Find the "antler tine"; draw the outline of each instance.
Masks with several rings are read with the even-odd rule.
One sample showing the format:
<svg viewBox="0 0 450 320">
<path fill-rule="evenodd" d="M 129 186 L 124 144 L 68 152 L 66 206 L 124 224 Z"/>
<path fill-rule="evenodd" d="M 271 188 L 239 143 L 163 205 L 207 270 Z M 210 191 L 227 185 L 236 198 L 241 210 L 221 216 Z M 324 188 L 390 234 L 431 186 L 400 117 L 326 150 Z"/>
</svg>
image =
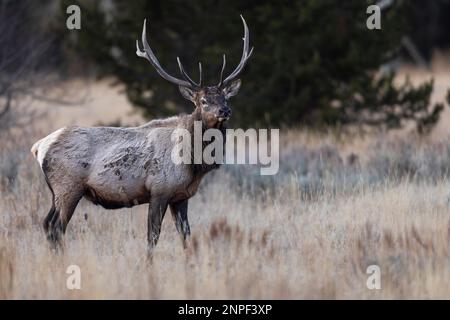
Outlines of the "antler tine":
<svg viewBox="0 0 450 320">
<path fill-rule="evenodd" d="M 244 43 L 243 47 L 243 51 L 241 59 L 238 65 L 235 69 L 223 82 L 223 84 L 225 84 L 236 78 L 240 73 L 243 69 L 247 61 L 250 57 L 253 51 L 253 46 L 249 52 L 248 48 L 249 50 L 249 32 L 248 27 L 245 20 L 242 15 L 240 16 L 243 22 L 244 28 L 244 35 L 243 39 Z"/>
<path fill-rule="evenodd" d="M 136 47 L 137 51 L 136 52 L 137 56 L 147 59 L 157 71 L 159 75 L 168 81 L 175 84 L 182 86 L 188 87 L 192 87 L 196 85 L 192 80 L 192 82 L 179 79 L 172 76 L 165 71 L 161 66 L 158 60 L 151 49 L 147 41 L 146 32 L 146 18 L 144 21 L 142 35 L 142 42 L 144 49 L 142 52 L 139 46 L 138 40 L 136 40 Z"/>
<path fill-rule="evenodd" d="M 184 69 L 184 67 L 182 65 L 181 61 L 178 56 L 177 58 L 178 66 L 179 66 L 180 72 L 186 80 L 190 82 L 193 86 L 199 86 L 201 85 L 192 80 Z"/>
<path fill-rule="evenodd" d="M 199 63 L 199 86 L 201 86 L 202 82 L 202 65 L 200 61 Z"/>
<path fill-rule="evenodd" d="M 224 53 L 223 56 L 223 60 L 222 67 L 220 75 L 220 79 L 218 85 L 216 86 L 220 87 L 222 85 L 223 75 L 226 65 L 226 57 Z"/>
</svg>

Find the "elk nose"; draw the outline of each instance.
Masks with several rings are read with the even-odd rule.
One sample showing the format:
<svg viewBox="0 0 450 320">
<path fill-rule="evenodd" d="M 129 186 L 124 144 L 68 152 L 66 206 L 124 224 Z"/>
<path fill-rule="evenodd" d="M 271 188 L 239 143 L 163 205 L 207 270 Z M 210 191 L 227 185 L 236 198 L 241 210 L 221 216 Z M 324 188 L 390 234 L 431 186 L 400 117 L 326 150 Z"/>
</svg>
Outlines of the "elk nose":
<svg viewBox="0 0 450 320">
<path fill-rule="evenodd" d="M 221 109 L 219 112 L 219 118 L 223 118 L 228 119 L 231 115 L 231 110 L 229 109 Z"/>
</svg>

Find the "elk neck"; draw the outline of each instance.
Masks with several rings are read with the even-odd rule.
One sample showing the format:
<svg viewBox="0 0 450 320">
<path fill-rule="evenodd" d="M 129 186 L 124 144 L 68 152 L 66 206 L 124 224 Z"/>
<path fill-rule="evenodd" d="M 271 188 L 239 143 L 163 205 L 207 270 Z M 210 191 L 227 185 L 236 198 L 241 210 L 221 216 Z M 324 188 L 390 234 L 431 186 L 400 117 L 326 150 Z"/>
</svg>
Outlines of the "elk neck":
<svg viewBox="0 0 450 320">
<path fill-rule="evenodd" d="M 200 121 L 202 125 L 202 138 L 204 133 L 208 128 L 203 120 L 201 110 L 199 107 L 196 107 L 194 111 L 190 114 L 188 124 L 187 122 L 188 128 L 187 128 L 191 135 L 191 150 L 194 150 L 194 125 L 195 121 Z M 192 162 L 191 166 L 193 174 L 197 177 L 201 177 L 210 171 L 219 168 L 221 164 L 208 164 L 204 163 L 200 164 L 195 164 L 192 158 Z M 224 123 L 218 130 L 220 130 L 222 135 L 222 139 L 224 146 L 223 150 L 225 150 L 225 146 L 226 128 Z M 211 143 L 211 141 L 202 141 L 202 154 L 204 149 L 207 145 Z M 193 158 L 193 151 L 192 156 Z"/>
</svg>

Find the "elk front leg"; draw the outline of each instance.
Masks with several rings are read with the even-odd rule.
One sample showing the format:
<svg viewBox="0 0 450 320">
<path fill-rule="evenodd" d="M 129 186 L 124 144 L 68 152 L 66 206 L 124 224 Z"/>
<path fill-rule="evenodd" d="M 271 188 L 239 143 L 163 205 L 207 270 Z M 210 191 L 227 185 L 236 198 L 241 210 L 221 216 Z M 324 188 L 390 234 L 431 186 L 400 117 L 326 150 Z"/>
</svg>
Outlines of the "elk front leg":
<svg viewBox="0 0 450 320">
<path fill-rule="evenodd" d="M 153 197 L 152 198 L 149 205 L 148 218 L 148 245 L 150 253 L 156 245 L 160 235 L 161 227 L 162 222 L 167 208 L 167 200 L 163 198 Z"/>
<path fill-rule="evenodd" d="M 184 249 L 186 247 L 186 241 L 190 234 L 190 230 L 187 213 L 188 211 L 188 200 L 184 200 L 179 202 L 173 203 L 170 204 L 170 208 L 178 233 L 180 234 Z"/>
</svg>

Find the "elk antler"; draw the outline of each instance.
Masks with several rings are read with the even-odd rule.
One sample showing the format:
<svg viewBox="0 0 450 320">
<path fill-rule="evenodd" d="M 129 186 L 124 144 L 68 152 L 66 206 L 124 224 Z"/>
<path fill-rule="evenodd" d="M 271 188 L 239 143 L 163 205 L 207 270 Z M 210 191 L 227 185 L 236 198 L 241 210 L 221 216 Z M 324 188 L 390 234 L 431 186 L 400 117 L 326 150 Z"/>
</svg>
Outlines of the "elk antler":
<svg viewBox="0 0 450 320">
<path fill-rule="evenodd" d="M 225 67 L 226 63 L 226 59 L 224 54 L 223 56 L 223 61 L 220 79 L 218 86 L 220 86 L 229 82 L 233 80 L 240 74 L 244 67 L 247 61 L 250 57 L 253 51 L 253 46 L 249 52 L 249 32 L 248 27 L 245 20 L 242 15 L 240 16 L 243 22 L 244 28 L 244 37 L 243 39 L 244 43 L 243 47 L 243 51 L 240 62 L 233 72 L 226 78 L 222 81 L 223 74 Z"/>
<path fill-rule="evenodd" d="M 142 42 L 144 49 L 142 52 L 139 46 L 138 40 L 136 40 L 136 46 L 137 50 L 136 53 L 139 57 L 146 58 L 152 65 L 155 68 L 159 75 L 168 81 L 177 85 L 193 88 L 199 87 L 201 84 L 202 72 L 201 65 L 199 62 L 200 78 L 199 83 L 194 82 L 187 74 L 184 69 L 178 56 L 177 59 L 180 71 L 185 80 L 182 80 L 172 76 L 165 71 L 161 66 L 158 60 L 151 49 L 147 41 L 146 32 L 146 18 L 144 22 L 142 34 Z"/>
</svg>

